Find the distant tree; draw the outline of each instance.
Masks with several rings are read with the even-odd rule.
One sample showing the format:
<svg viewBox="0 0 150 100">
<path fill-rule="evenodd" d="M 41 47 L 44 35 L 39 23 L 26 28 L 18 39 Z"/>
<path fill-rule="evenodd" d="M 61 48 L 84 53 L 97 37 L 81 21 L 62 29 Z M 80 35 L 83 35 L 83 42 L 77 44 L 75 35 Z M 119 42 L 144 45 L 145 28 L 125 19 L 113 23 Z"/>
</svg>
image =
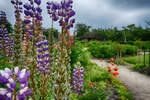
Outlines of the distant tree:
<svg viewBox="0 0 150 100">
<path fill-rule="evenodd" d="M 8 32 L 12 34 L 14 30 L 13 29 L 12 25 L 7 19 L 6 27 L 8 31 Z"/>
<path fill-rule="evenodd" d="M 0 26 L 3 24 L 5 24 L 5 26 L 7 29 L 9 33 L 13 33 L 13 28 L 11 23 L 7 20 L 6 13 L 3 11 L 1 11 L 0 14 Z"/>
<path fill-rule="evenodd" d="M 51 28 L 49 29 L 45 29 L 44 28 L 43 33 L 47 38 L 48 40 L 49 38 L 50 31 L 53 31 L 54 37 L 57 41 L 58 38 L 58 35 L 59 33 L 57 29 L 53 28 L 54 29 Z"/>
<path fill-rule="evenodd" d="M 91 26 L 86 25 L 86 24 L 85 24 L 80 23 L 76 24 L 76 25 L 75 29 L 76 27 L 77 37 L 81 37 L 82 36 L 88 32 L 90 31 Z"/>
</svg>

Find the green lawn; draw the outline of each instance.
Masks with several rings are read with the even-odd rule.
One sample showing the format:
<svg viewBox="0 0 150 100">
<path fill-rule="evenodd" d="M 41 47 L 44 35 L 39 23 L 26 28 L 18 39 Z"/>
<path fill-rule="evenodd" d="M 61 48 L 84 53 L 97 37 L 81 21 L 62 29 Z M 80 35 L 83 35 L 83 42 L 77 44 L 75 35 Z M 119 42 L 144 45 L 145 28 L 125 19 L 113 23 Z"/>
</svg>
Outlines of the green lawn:
<svg viewBox="0 0 150 100">
<path fill-rule="evenodd" d="M 142 63 L 138 62 L 137 63 L 137 58 L 139 57 L 136 56 L 132 57 L 128 57 L 124 58 L 124 62 L 125 61 L 132 64 L 144 64 L 144 55 L 142 55 L 141 62 Z M 150 64 L 149 63 L 149 55 L 147 53 L 146 58 L 146 65 Z"/>
</svg>

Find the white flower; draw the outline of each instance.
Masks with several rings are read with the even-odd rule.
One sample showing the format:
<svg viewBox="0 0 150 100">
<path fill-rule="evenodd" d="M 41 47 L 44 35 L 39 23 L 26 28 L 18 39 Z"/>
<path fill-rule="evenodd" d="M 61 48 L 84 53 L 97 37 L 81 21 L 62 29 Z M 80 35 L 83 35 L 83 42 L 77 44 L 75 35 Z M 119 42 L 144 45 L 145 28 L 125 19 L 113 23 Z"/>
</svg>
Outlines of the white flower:
<svg viewBox="0 0 150 100">
<path fill-rule="evenodd" d="M 11 78 L 10 77 L 8 81 L 11 83 L 13 83 L 15 81 Z"/>
<path fill-rule="evenodd" d="M 28 90 L 28 87 L 26 87 L 24 88 L 19 91 L 20 95 L 21 95 Z"/>
<path fill-rule="evenodd" d="M 9 78 L 9 74 L 4 71 L 0 71 L 1 75 L 6 78 L 8 79 Z"/>
<path fill-rule="evenodd" d="M 17 68 L 16 66 L 14 69 L 15 74 L 17 74 L 19 70 L 18 66 Z"/>
<path fill-rule="evenodd" d="M 21 70 L 21 75 L 20 73 L 19 78 L 24 78 L 25 72 L 26 74 L 26 69 L 22 69 L 24 70 Z"/>
<path fill-rule="evenodd" d="M 11 98 L 12 94 L 9 92 L 5 95 L 7 95 L 7 97 Z"/>
<path fill-rule="evenodd" d="M 7 73 L 11 73 L 11 70 L 9 68 L 5 68 L 5 72 Z"/>
<path fill-rule="evenodd" d="M 10 84 L 8 83 L 5 85 L 9 88 L 11 88 Z"/>
<path fill-rule="evenodd" d="M 0 93 L 1 95 L 5 95 L 7 92 L 7 90 L 3 88 L 0 88 Z"/>
</svg>

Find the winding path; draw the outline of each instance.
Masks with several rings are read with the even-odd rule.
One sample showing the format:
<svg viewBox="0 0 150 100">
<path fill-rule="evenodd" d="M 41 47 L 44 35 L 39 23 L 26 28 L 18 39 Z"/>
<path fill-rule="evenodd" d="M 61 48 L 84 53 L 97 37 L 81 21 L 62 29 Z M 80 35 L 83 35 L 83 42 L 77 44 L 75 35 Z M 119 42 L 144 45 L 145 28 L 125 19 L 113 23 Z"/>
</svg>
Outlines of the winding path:
<svg viewBox="0 0 150 100">
<path fill-rule="evenodd" d="M 130 71 L 129 66 L 118 66 L 119 68 L 119 75 L 118 77 L 123 83 L 128 84 L 128 89 L 133 95 L 135 100 L 150 100 L 150 77 L 147 76 L 131 70 Z M 91 61 L 99 65 L 99 66 L 104 68 L 104 66 L 105 68 L 108 64 L 110 64 L 105 61 L 100 62 L 100 61 L 96 59 L 92 59 Z"/>
</svg>

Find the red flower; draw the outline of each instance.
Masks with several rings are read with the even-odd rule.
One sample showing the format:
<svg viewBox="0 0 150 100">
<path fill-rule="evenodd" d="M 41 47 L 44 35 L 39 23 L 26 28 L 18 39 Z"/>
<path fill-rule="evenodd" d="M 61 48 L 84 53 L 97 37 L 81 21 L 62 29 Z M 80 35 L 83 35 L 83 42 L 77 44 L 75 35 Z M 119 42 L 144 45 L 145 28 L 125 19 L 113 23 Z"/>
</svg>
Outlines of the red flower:
<svg viewBox="0 0 150 100">
<path fill-rule="evenodd" d="M 120 70 L 116 67 L 112 70 L 116 71 Z"/>
<path fill-rule="evenodd" d="M 111 72 L 111 69 L 108 69 L 107 72 Z"/>
<path fill-rule="evenodd" d="M 109 66 L 106 67 L 109 69 L 111 69 L 111 67 Z"/>
<path fill-rule="evenodd" d="M 115 76 L 111 76 L 112 80 L 113 79 L 117 78 Z"/>
<path fill-rule="evenodd" d="M 94 86 L 93 85 L 93 84 L 90 80 L 90 87 Z"/>
<path fill-rule="evenodd" d="M 113 62 L 109 63 L 113 66 L 115 65 Z"/>
<path fill-rule="evenodd" d="M 112 74 L 116 76 L 120 74 L 117 72 L 112 72 Z"/>
</svg>

